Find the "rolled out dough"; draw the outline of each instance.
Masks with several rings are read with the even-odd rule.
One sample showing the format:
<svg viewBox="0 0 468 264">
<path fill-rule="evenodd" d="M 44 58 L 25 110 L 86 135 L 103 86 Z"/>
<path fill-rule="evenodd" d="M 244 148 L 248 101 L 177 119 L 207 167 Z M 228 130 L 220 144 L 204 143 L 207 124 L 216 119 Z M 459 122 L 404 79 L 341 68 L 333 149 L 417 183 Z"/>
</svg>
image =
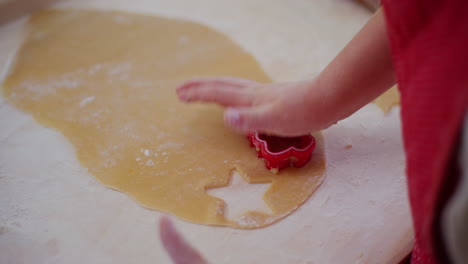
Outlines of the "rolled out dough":
<svg viewBox="0 0 468 264">
<path fill-rule="evenodd" d="M 400 104 L 400 96 L 397 85 L 395 85 L 379 97 L 373 101 L 375 102 L 386 115 L 394 106 L 396 106 Z"/>
<path fill-rule="evenodd" d="M 302 169 L 289 168 L 275 175 L 265 169 L 263 161 L 257 158 L 244 136 L 232 132 L 223 126 L 222 109 L 216 106 L 198 105 L 184 105 L 178 102 L 174 90 L 177 84 L 192 77 L 230 75 L 266 82 L 270 80 L 252 57 L 225 36 L 203 25 L 180 20 L 108 11 L 74 10 L 46 10 L 33 15 L 28 23 L 26 39 L 17 56 L 16 61 L 3 85 L 4 94 L 8 101 L 20 109 L 33 115 L 38 122 L 60 131 L 74 145 L 78 159 L 89 172 L 105 185 L 128 194 L 145 207 L 171 213 L 188 221 L 204 224 L 229 226 L 237 228 L 259 228 L 270 224 L 288 215 L 309 198 L 323 180 L 325 167 L 322 137 L 317 133 L 318 146 L 310 163 Z M 208 188 L 228 185 L 230 175 L 235 169 L 250 183 L 272 182 L 263 197 L 273 214 L 250 211 L 235 219 L 226 219 L 224 201 L 204 192 Z"/>
</svg>

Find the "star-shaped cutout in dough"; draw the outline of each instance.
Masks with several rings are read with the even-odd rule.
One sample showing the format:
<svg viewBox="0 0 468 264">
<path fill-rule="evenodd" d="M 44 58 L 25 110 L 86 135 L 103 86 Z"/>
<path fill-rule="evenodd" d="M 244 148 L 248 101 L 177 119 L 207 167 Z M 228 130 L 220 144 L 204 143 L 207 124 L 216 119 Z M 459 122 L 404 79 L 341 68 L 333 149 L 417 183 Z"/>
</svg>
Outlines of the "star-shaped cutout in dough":
<svg viewBox="0 0 468 264">
<path fill-rule="evenodd" d="M 242 178 L 237 172 L 234 172 L 230 179 L 229 185 L 222 187 L 206 189 L 208 194 L 224 200 L 226 206 L 224 216 L 228 219 L 232 220 L 236 219 L 244 213 L 248 211 L 255 211 L 270 214 L 272 213 L 270 209 L 263 199 L 263 195 L 269 187 L 271 183 L 249 183 Z"/>
</svg>

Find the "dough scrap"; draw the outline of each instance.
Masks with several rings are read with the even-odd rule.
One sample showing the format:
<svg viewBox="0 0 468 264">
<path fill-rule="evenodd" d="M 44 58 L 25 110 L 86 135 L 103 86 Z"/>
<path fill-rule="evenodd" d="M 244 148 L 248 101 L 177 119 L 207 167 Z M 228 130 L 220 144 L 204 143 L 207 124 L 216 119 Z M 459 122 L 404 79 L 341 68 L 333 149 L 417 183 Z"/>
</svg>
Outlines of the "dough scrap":
<svg viewBox="0 0 468 264">
<path fill-rule="evenodd" d="M 400 96 L 397 85 L 395 85 L 379 97 L 376 99 L 374 101 L 385 114 L 389 113 L 391 109 L 395 106 L 400 105 Z"/>
<path fill-rule="evenodd" d="M 271 81 L 252 57 L 224 35 L 200 24 L 180 20 L 110 11 L 84 10 L 45 10 L 34 14 L 29 20 L 26 38 L 17 56 L 16 61 L 3 85 L 4 95 L 10 103 L 33 116 L 41 124 L 58 130 L 74 145 L 79 162 L 104 185 L 128 194 L 144 207 L 170 213 L 190 222 L 247 229 L 264 227 L 288 215 L 306 201 L 323 181 L 325 173 L 325 162 L 322 136 L 316 133 L 318 144 L 311 161 L 306 167 L 299 169 L 289 168 L 275 175 L 266 170 L 262 160 L 258 159 L 246 138 L 224 127 L 221 107 L 210 105 L 184 105 L 177 100 L 174 90 L 177 84 L 192 77 L 230 75 L 266 82 Z M 263 198 L 273 213 L 267 214 L 254 211 L 247 212 L 237 219 L 225 219 L 225 202 L 206 193 L 206 188 L 226 186 L 234 169 L 250 183 L 272 182 Z"/>
</svg>

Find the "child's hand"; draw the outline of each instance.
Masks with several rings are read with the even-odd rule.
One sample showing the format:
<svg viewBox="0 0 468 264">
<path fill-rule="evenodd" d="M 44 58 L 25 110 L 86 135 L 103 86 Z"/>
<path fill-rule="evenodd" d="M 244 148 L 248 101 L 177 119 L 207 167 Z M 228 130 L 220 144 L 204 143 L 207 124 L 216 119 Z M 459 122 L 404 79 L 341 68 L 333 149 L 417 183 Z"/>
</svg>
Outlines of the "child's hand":
<svg viewBox="0 0 468 264">
<path fill-rule="evenodd" d="M 178 97 L 185 102 L 213 102 L 227 107 L 224 118 L 227 125 L 240 132 L 259 132 L 281 136 L 296 136 L 327 128 L 334 123 L 349 116 L 366 104 L 370 102 L 394 84 L 395 79 L 388 42 L 385 30 L 385 22 L 383 14 L 380 9 L 356 36 L 324 70 L 314 80 L 290 83 L 270 84 L 260 84 L 255 82 L 234 78 L 223 78 L 192 80 L 184 84 L 177 89 Z"/>
<path fill-rule="evenodd" d="M 284 136 L 297 136 L 326 128 L 336 121 L 331 112 L 322 112 L 321 98 L 326 94 L 320 91 L 319 87 L 314 87 L 314 81 L 307 81 L 290 83 L 270 84 L 263 84 L 241 79 L 224 77 L 226 78 L 202 79 L 189 81 L 178 88 L 177 93 L 180 99 L 185 102 L 192 102 L 199 101 L 216 103 L 227 107 L 224 117 L 226 124 L 236 130 L 245 133 L 255 131 Z"/>
</svg>

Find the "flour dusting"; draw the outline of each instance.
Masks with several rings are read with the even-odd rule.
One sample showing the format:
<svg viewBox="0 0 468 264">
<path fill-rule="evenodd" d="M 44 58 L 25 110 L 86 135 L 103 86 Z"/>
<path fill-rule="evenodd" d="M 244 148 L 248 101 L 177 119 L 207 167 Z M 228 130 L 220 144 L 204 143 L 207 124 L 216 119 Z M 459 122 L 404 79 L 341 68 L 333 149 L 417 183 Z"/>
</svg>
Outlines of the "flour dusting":
<svg viewBox="0 0 468 264">
<path fill-rule="evenodd" d="M 143 153 L 146 157 L 149 157 L 151 155 L 151 151 L 149 149 L 145 149 L 144 148 Z"/>
<path fill-rule="evenodd" d="M 165 142 L 167 143 L 160 144 L 157 149 L 157 151 L 161 151 L 169 149 L 180 149 L 185 145 L 181 143 L 171 142 Z M 164 153 L 163 155 L 165 155 Z"/>
<path fill-rule="evenodd" d="M 83 107 L 89 104 L 90 103 L 91 103 L 95 100 L 95 96 L 90 96 L 85 98 L 80 102 L 79 106 L 80 104 L 80 107 Z"/>
</svg>

